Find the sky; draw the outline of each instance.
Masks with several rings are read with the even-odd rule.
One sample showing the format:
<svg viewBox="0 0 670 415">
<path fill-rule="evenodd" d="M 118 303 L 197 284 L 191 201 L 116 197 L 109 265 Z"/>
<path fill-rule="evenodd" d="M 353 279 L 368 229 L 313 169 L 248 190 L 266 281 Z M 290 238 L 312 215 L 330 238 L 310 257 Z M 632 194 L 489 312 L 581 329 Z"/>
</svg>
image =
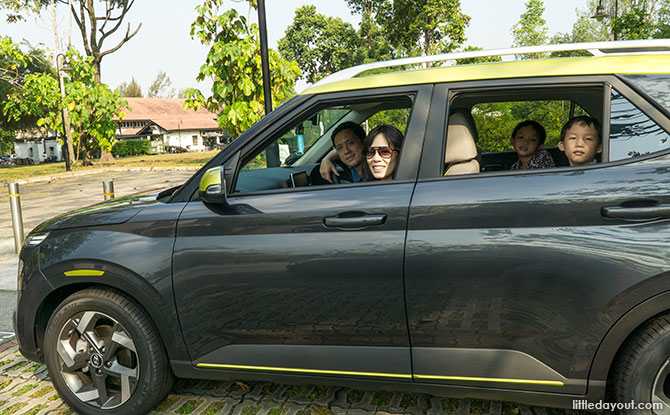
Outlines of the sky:
<svg viewBox="0 0 670 415">
<path fill-rule="evenodd" d="M 166 72 L 172 80 L 174 90 L 190 87 L 200 88 L 206 96 L 212 82 L 197 83 L 195 79 L 200 66 L 204 63 L 208 49 L 189 36 L 190 25 L 196 16 L 195 7 L 201 2 L 197 0 L 137 0 L 124 20 L 124 26 L 130 22 L 132 32 L 140 21 L 142 25 L 136 36 L 117 51 L 103 58 L 101 71 L 102 81 L 114 89 L 123 82 L 129 82 L 134 76 L 145 94 L 160 70 Z M 466 31 L 467 39 L 464 46 L 470 45 L 491 49 L 511 47 L 512 42 L 511 29 L 525 10 L 524 0 L 461 0 L 461 10 L 472 18 Z M 307 4 L 315 4 L 319 13 L 340 18 L 351 23 L 356 27 L 360 18 L 351 14 L 344 0 L 266 0 L 266 10 L 269 46 L 276 50 L 277 43 L 293 20 L 295 9 Z M 51 51 L 55 49 L 50 12 L 44 12 L 40 15 L 28 17 L 25 22 L 10 24 L 6 22 L 4 13 L 0 13 L 0 34 L 9 36 L 16 42 L 26 39 L 33 45 L 42 44 Z M 576 9 L 586 10 L 587 0 L 545 0 L 545 17 L 550 36 L 559 32 L 569 32 L 577 18 Z M 64 10 L 58 14 L 57 22 L 62 39 L 66 39 L 69 19 Z M 104 50 L 115 46 L 125 30 L 119 29 L 115 35 L 105 40 Z M 83 51 L 80 35 L 73 21 L 72 42 L 75 47 Z M 244 16 L 249 12 L 245 2 L 235 2 L 231 0 L 226 5 L 237 8 Z M 252 10 L 251 21 L 257 22 L 256 13 Z M 302 81 L 295 89 L 302 90 L 306 85 Z"/>
</svg>

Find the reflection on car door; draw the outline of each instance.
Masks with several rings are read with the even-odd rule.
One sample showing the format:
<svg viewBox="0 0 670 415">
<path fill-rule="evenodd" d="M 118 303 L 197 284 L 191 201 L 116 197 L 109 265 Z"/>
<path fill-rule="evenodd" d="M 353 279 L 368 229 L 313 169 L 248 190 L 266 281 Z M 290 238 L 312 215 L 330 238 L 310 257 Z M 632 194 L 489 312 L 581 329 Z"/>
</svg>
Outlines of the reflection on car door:
<svg viewBox="0 0 670 415">
<path fill-rule="evenodd" d="M 359 376 L 411 381 L 408 338 L 404 305 L 402 265 L 408 205 L 414 181 L 379 186 L 337 187 L 249 196 L 230 197 L 228 207 L 206 205 L 199 201 L 188 203 L 179 220 L 174 257 L 174 280 L 177 305 L 187 345 L 193 361 L 201 367 Z M 329 227 L 323 223 L 335 220 Z"/>
</svg>

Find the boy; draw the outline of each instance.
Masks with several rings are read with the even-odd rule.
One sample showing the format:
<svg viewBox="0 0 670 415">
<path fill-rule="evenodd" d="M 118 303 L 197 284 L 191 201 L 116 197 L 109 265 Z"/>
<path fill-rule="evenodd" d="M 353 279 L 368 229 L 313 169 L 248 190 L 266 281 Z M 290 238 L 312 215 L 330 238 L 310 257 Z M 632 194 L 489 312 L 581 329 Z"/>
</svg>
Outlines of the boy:
<svg viewBox="0 0 670 415">
<path fill-rule="evenodd" d="M 546 138 L 546 131 L 542 125 L 535 121 L 531 120 L 525 120 L 516 125 L 511 135 L 510 142 L 518 156 L 519 160 L 511 166 L 511 170 L 524 169 L 534 169 L 555 167 L 554 161 L 547 151 L 543 149 Z"/>
<path fill-rule="evenodd" d="M 570 166 L 584 166 L 594 164 L 597 154 L 602 153 L 601 132 L 601 125 L 596 119 L 588 116 L 577 116 L 569 120 L 563 127 L 561 133 L 561 139 L 558 145 L 559 149 L 564 152 L 569 161 Z"/>
</svg>

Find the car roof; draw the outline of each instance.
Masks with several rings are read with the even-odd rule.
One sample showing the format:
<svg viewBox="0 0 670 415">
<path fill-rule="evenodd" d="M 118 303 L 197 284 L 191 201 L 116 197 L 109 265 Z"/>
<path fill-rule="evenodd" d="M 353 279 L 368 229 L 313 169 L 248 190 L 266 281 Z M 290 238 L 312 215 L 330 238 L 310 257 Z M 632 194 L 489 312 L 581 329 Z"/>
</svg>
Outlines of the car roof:
<svg viewBox="0 0 670 415">
<path fill-rule="evenodd" d="M 373 75 L 353 77 L 366 70 L 373 69 L 369 64 L 347 69 L 328 77 L 302 92 L 301 94 L 316 94 L 370 88 L 446 82 L 550 76 L 590 75 L 613 74 L 670 74 L 670 53 L 667 48 L 646 53 L 627 53 L 598 56 L 559 58 L 446 66 L 428 69 L 408 70 Z M 518 53 L 536 49 L 527 47 L 506 50 L 501 54 L 479 52 L 475 55 L 484 56 L 508 55 L 512 52 Z M 623 45 L 630 46 L 632 42 L 603 42 L 591 44 L 574 44 L 566 50 L 577 50 L 576 45 Z M 378 63 L 376 67 L 389 67 L 402 65 L 414 58 Z M 441 55 L 446 59 L 433 59 L 423 56 L 423 62 L 455 59 L 451 56 L 464 56 L 472 53 L 467 52 L 448 55 Z M 636 43 L 649 44 L 654 41 L 639 41 Z M 556 49 L 556 44 L 548 46 Z M 352 77 L 346 79 L 347 74 Z"/>
</svg>

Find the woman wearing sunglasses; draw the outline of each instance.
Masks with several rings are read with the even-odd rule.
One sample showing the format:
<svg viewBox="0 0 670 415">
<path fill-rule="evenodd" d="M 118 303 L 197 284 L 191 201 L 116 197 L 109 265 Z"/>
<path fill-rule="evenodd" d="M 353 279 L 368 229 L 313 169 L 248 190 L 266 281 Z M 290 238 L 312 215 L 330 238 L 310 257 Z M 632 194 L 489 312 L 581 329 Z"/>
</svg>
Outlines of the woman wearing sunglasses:
<svg viewBox="0 0 670 415">
<path fill-rule="evenodd" d="M 399 158 L 399 152 L 401 148 L 404 137 L 398 129 L 390 125 L 383 124 L 372 129 L 363 142 L 368 168 L 368 180 L 392 180 L 395 172 Z"/>
</svg>

